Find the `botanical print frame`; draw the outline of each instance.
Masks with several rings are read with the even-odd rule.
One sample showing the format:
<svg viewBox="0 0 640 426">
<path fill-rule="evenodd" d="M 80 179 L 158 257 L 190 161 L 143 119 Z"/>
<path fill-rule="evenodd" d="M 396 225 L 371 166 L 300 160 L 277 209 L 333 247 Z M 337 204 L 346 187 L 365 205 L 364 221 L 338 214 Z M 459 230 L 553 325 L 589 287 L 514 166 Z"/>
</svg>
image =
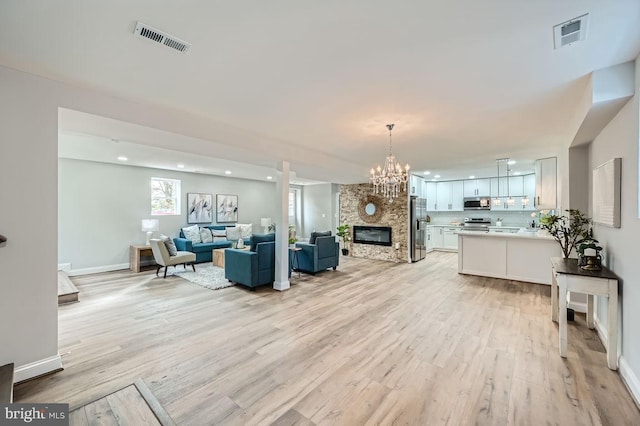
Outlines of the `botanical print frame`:
<svg viewBox="0 0 640 426">
<path fill-rule="evenodd" d="M 213 215 L 213 203 L 212 205 L 213 198 L 212 194 L 200 193 L 187 193 L 187 223 L 191 224 L 206 223 L 212 223 Z"/>
<path fill-rule="evenodd" d="M 234 222 L 238 221 L 238 195 L 220 194 L 216 194 L 216 223 Z"/>
</svg>

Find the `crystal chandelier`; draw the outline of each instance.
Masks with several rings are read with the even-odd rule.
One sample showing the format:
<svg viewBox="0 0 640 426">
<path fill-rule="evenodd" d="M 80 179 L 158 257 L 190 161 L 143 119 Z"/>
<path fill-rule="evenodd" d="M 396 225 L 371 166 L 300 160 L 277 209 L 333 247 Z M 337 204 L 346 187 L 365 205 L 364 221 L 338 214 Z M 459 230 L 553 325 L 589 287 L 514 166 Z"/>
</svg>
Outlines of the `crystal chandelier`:
<svg viewBox="0 0 640 426">
<path fill-rule="evenodd" d="M 406 191 L 407 187 L 408 173 L 410 168 L 409 163 L 405 165 L 404 169 L 400 166 L 392 152 L 392 136 L 391 134 L 394 124 L 387 124 L 386 126 L 389 131 L 389 154 L 385 160 L 384 167 L 377 166 L 374 171 L 373 167 L 370 171 L 371 174 L 370 181 L 373 186 L 373 194 L 380 194 L 389 199 L 390 202 L 399 195 L 400 191 Z"/>
</svg>

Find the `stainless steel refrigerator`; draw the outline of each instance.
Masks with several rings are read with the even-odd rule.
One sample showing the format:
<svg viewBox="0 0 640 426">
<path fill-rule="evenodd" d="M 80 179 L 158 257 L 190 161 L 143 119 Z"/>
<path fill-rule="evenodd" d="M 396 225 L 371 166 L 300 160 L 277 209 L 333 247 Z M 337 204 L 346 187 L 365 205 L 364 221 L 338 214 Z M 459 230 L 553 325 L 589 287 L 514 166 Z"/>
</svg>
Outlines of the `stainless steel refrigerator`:
<svg viewBox="0 0 640 426">
<path fill-rule="evenodd" d="M 426 203 L 426 199 L 418 198 L 413 195 L 410 199 L 410 221 L 411 225 L 410 230 L 410 239 L 411 261 L 416 262 L 424 258 L 426 253 Z"/>
</svg>

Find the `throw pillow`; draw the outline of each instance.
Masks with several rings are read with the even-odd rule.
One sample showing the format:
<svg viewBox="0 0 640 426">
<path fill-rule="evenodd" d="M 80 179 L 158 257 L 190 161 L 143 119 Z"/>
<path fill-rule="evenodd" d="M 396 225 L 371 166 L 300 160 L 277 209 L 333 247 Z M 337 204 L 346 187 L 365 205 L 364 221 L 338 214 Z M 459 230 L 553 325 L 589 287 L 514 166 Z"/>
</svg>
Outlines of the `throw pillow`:
<svg viewBox="0 0 640 426">
<path fill-rule="evenodd" d="M 213 242 L 212 234 L 209 228 L 206 228 L 202 227 L 204 228 L 200 228 L 200 235 L 202 243 L 209 243 Z"/>
<path fill-rule="evenodd" d="M 236 224 L 236 228 L 238 228 L 241 230 L 242 238 L 250 238 L 252 235 L 252 229 L 253 225 L 251 224 Z"/>
<path fill-rule="evenodd" d="M 183 235 L 184 233 L 186 239 L 188 239 L 193 243 L 201 243 L 201 238 L 200 234 L 199 227 L 198 225 L 195 225 L 183 228 L 182 227 Z"/>
<path fill-rule="evenodd" d="M 229 241 L 236 242 L 240 239 L 242 238 L 242 234 L 240 228 L 234 227 L 228 227 L 226 231 L 226 239 Z"/>
<path fill-rule="evenodd" d="M 227 241 L 226 233 L 226 229 L 224 230 L 220 230 L 212 229 L 211 231 L 213 239 L 213 242 L 226 241 Z"/>
<path fill-rule="evenodd" d="M 163 234 L 161 234 L 160 239 L 162 240 L 166 247 L 168 251 L 170 256 L 176 256 L 177 254 L 177 248 L 173 240 L 169 237 Z"/>
<path fill-rule="evenodd" d="M 330 236 L 331 236 L 331 231 L 327 231 L 323 232 L 312 232 L 309 240 L 309 244 L 316 244 L 316 241 L 317 237 Z"/>
</svg>

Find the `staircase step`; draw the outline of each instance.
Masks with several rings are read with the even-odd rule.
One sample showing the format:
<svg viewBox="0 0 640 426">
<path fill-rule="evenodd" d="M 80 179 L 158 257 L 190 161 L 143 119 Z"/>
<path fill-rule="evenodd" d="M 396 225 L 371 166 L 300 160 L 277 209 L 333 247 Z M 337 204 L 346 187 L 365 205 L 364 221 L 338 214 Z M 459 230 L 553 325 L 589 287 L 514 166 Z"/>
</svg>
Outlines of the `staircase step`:
<svg viewBox="0 0 640 426">
<path fill-rule="evenodd" d="M 0 367 L 0 403 L 13 403 L 13 396 L 14 364 L 10 363 Z"/>
<path fill-rule="evenodd" d="M 78 290 L 64 271 L 58 271 L 58 304 L 61 305 L 61 304 L 77 302 L 79 299 L 79 292 Z"/>
</svg>

